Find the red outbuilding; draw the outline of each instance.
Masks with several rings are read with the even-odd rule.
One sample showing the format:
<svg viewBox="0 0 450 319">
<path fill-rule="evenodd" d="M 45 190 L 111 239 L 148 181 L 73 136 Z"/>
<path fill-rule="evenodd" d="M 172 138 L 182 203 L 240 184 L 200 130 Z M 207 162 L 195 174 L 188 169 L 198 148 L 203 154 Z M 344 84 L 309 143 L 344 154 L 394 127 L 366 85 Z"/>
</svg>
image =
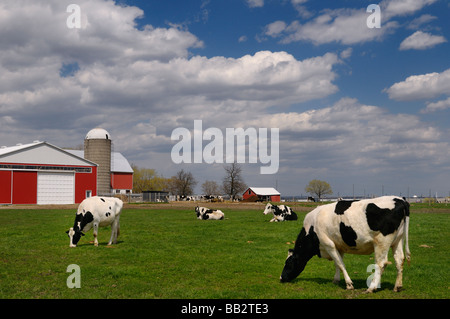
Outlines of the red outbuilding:
<svg viewBox="0 0 450 319">
<path fill-rule="evenodd" d="M 249 187 L 243 194 L 243 199 L 245 200 L 250 198 L 253 197 L 257 198 L 258 201 L 263 201 L 280 202 L 281 200 L 281 194 L 274 188 L 253 187 Z"/>
</svg>

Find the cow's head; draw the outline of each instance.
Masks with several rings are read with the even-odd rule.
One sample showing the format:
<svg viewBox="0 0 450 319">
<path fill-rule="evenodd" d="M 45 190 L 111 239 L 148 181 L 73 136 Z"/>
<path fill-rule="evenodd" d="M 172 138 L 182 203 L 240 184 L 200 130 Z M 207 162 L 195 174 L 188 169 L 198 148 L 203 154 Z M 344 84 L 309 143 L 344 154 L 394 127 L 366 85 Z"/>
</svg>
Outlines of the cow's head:
<svg viewBox="0 0 450 319">
<path fill-rule="evenodd" d="M 200 216 L 201 215 L 199 206 L 196 206 L 195 211 L 198 219 Z"/>
<path fill-rule="evenodd" d="M 273 205 L 271 203 L 267 203 L 267 204 L 263 213 L 265 215 L 270 214 L 268 213 L 273 213 L 274 209 Z"/>
<path fill-rule="evenodd" d="M 82 236 L 86 235 L 78 229 L 78 226 L 74 231 L 74 228 L 72 227 L 67 231 L 66 232 L 69 237 L 70 241 L 70 247 L 76 247 L 81 237 Z"/>
<path fill-rule="evenodd" d="M 319 241 L 312 225 L 309 230 L 308 234 L 306 234 L 305 228 L 303 228 L 297 238 L 294 249 L 289 249 L 288 256 L 285 263 L 280 279 L 281 282 L 287 282 L 291 281 L 297 277 L 304 269 L 308 261 L 315 255 L 320 255 L 319 245 Z"/>
</svg>

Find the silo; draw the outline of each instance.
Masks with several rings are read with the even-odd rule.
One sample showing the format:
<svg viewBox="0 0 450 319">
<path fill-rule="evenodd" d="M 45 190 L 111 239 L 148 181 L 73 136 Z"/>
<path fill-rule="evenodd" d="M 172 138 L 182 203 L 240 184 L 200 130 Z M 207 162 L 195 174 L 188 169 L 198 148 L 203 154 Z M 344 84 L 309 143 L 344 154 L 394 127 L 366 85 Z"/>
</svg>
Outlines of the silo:
<svg viewBox="0 0 450 319">
<path fill-rule="evenodd" d="M 98 164 L 97 173 L 97 194 L 99 195 L 111 193 L 111 138 L 109 133 L 105 130 L 101 128 L 94 128 L 87 133 L 84 143 L 84 158 Z"/>
</svg>

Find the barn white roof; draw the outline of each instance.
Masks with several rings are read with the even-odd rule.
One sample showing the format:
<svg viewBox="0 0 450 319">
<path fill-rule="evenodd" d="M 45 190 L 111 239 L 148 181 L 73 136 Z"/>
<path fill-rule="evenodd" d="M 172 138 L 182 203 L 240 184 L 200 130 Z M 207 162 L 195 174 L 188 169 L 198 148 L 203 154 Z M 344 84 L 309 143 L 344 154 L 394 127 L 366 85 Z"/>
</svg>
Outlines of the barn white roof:
<svg viewBox="0 0 450 319">
<path fill-rule="evenodd" d="M 112 152 L 111 155 L 111 171 L 113 172 L 132 173 L 134 172 L 131 166 L 128 161 L 121 153 L 117 152 Z M 84 150 L 65 150 L 79 157 L 84 158 Z"/>
<path fill-rule="evenodd" d="M 98 165 L 90 161 L 51 144 L 47 142 L 36 141 L 28 144 L 19 144 L 9 147 L 0 147 L 0 161 L 8 163 L 35 164 L 67 165 Z"/>
<path fill-rule="evenodd" d="M 269 195 L 281 195 L 275 188 L 267 187 L 250 187 L 250 188 L 255 194 L 260 195 L 266 196 Z"/>
</svg>

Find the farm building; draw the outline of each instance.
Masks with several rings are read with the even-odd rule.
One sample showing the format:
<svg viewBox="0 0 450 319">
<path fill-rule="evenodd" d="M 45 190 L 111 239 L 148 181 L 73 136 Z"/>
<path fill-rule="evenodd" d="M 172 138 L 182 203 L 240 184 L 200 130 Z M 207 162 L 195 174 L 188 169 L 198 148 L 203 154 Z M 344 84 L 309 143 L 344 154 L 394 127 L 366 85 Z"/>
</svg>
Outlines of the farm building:
<svg viewBox="0 0 450 319">
<path fill-rule="evenodd" d="M 89 132 L 85 140 L 85 150 L 65 150 L 47 142 L 36 141 L 29 144 L 20 144 L 10 147 L 4 146 L 0 148 L 0 204 L 68 204 L 79 203 L 87 197 L 103 194 L 120 193 L 128 193 L 132 191 L 133 171 L 128 162 L 122 154 L 115 152 L 111 152 L 111 145 L 109 133 L 102 129 L 94 129 Z M 105 151 L 100 158 L 93 156 L 85 158 L 84 154 L 89 154 L 90 148 L 99 149 Z M 99 147 L 99 145 L 89 145 L 88 139 L 97 139 L 101 142 L 108 139 L 110 143 L 102 143 L 105 145 L 109 144 L 109 154 L 107 147 Z M 89 133 L 97 133 L 101 132 L 102 136 Z M 102 184 L 106 178 L 107 182 Z M 109 161 L 104 159 L 108 157 Z"/>
<path fill-rule="evenodd" d="M 243 193 L 243 198 L 244 200 L 249 199 L 253 197 L 258 201 L 267 201 L 280 202 L 281 200 L 281 194 L 274 188 L 251 187 L 250 187 Z"/>
</svg>

